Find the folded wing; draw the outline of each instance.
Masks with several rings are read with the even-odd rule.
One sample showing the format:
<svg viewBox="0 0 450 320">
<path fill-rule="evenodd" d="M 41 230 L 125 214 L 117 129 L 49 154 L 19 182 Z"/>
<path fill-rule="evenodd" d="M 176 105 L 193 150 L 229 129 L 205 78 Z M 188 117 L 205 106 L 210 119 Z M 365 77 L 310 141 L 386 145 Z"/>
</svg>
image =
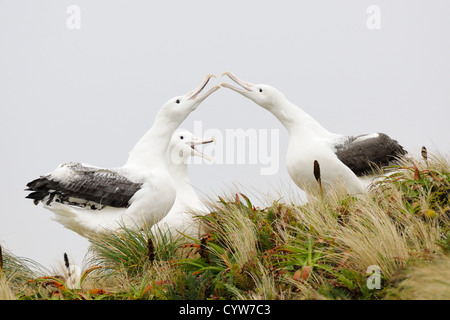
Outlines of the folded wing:
<svg viewBox="0 0 450 320">
<path fill-rule="evenodd" d="M 130 200 L 137 191 L 142 187 L 142 183 L 133 182 L 127 177 L 117 171 L 93 167 L 77 163 L 68 163 L 60 165 L 53 173 L 34 180 L 27 184 L 27 191 L 32 191 L 26 198 L 33 199 L 36 205 L 41 201 L 48 205 L 54 201 L 65 204 L 83 206 L 92 209 L 100 209 L 106 206 L 121 208 L 127 208 L 130 204 Z"/>
<path fill-rule="evenodd" d="M 373 173 L 373 169 L 391 165 L 400 156 L 406 154 L 405 150 L 397 141 L 382 133 L 375 133 L 354 137 L 348 137 L 344 143 L 335 146 L 336 148 L 336 154 L 340 161 L 350 168 L 357 176 L 362 176 Z"/>
</svg>

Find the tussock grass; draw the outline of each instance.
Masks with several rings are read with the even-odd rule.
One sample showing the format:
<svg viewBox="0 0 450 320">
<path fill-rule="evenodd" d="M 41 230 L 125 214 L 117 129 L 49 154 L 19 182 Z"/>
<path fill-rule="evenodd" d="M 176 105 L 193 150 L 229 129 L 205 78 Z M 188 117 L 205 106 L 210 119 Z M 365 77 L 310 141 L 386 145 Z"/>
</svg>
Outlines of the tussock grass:
<svg viewBox="0 0 450 320">
<path fill-rule="evenodd" d="M 450 246 L 450 205 L 449 201 L 450 181 L 449 161 L 443 157 L 426 154 L 426 158 L 402 158 L 389 175 L 379 173 L 369 193 L 350 197 L 342 186 L 320 193 L 308 192 L 308 202 L 294 196 L 296 190 L 289 190 L 254 196 L 263 207 L 256 207 L 248 196 L 234 190 L 205 202 L 211 213 L 199 217 L 203 233 L 197 238 L 172 237 L 161 232 L 154 234 L 147 228 L 136 230 L 124 228 L 115 233 L 106 234 L 90 239 L 91 244 L 87 268 L 80 274 L 79 287 L 68 286 L 67 276 L 33 279 L 26 290 L 1 284 L 1 296 L 29 299 L 286 299 L 449 299 L 448 269 Z M 379 288 L 367 285 L 378 275 L 373 273 L 374 267 L 379 271 Z"/>
<path fill-rule="evenodd" d="M 450 300 L 450 257 L 446 255 L 431 261 L 423 262 L 419 265 L 412 267 L 410 271 L 406 274 L 406 279 L 402 280 L 398 285 L 387 297 L 394 299 L 419 300 Z"/>
<path fill-rule="evenodd" d="M 0 300 L 15 300 L 16 298 L 15 293 L 19 292 L 24 289 L 26 281 L 46 272 L 45 268 L 36 262 L 30 259 L 16 256 L 7 249 L 0 245 Z"/>
</svg>

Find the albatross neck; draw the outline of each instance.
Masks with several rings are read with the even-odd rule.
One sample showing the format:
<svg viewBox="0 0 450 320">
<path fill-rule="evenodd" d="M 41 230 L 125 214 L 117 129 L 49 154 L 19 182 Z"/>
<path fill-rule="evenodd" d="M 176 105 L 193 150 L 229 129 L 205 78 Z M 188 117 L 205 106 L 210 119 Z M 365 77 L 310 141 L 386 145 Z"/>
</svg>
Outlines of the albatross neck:
<svg viewBox="0 0 450 320">
<path fill-rule="evenodd" d="M 171 176 L 176 185 L 177 196 L 183 197 L 182 201 L 187 201 L 187 200 L 191 201 L 197 199 L 197 195 L 192 186 L 189 177 L 188 170 L 187 159 L 178 159 L 181 163 L 174 163 L 171 159 L 169 155 L 168 164 L 168 168 Z"/>
<path fill-rule="evenodd" d="M 285 98 L 280 99 L 266 110 L 270 111 L 281 123 L 282 123 L 290 134 L 313 134 L 320 137 L 329 137 L 334 135 L 334 134 L 325 129 L 321 124 L 300 108 Z"/>
<path fill-rule="evenodd" d="M 170 121 L 160 114 L 158 114 L 151 128 L 136 144 L 130 152 L 128 159 L 124 167 L 131 168 L 148 168 L 150 169 L 160 165 L 166 166 L 165 155 L 168 145 L 172 135 L 177 128 L 179 123 L 175 121 Z"/>
<path fill-rule="evenodd" d="M 173 217 L 177 216 L 179 220 L 180 219 L 187 219 L 181 217 L 187 217 L 191 216 L 187 213 L 191 210 L 196 210 L 202 208 L 202 203 L 195 190 L 192 186 L 188 174 L 188 165 L 184 161 L 180 163 L 173 163 L 169 156 L 168 163 L 168 167 L 170 175 L 175 184 L 176 192 L 176 198 L 172 208 L 169 214 Z"/>
</svg>

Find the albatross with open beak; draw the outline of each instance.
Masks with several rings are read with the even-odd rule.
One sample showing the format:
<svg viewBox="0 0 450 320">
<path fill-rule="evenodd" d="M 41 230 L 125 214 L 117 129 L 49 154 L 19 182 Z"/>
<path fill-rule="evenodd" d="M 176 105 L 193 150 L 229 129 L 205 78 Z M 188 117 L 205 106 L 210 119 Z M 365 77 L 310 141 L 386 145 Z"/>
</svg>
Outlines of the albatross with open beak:
<svg viewBox="0 0 450 320">
<path fill-rule="evenodd" d="M 199 157 L 211 160 L 209 156 L 197 149 L 197 146 L 211 143 L 215 141 L 214 137 L 206 138 L 203 139 L 196 137 L 191 133 L 187 131 L 181 131 L 174 134 L 169 144 L 168 151 L 168 165 L 171 176 L 175 184 L 176 192 L 176 199 L 174 204 L 168 214 L 160 221 L 152 227 L 152 231 L 158 241 L 159 236 L 164 236 L 174 238 L 185 235 L 189 237 L 198 238 L 200 225 L 196 217 L 207 213 L 207 209 L 203 203 L 199 198 L 189 179 L 187 162 L 190 157 Z"/>
<path fill-rule="evenodd" d="M 165 216 L 174 203 L 176 194 L 175 186 L 167 167 L 165 156 L 170 139 L 177 128 L 207 97 L 221 87 L 215 86 L 203 95 L 200 94 L 214 75 L 210 74 L 205 77 L 199 87 L 185 95 L 175 97 L 166 102 L 159 110 L 151 128 L 137 143 L 130 152 L 128 159 L 122 167 L 116 168 L 102 168 L 80 163 L 64 163 L 58 166 L 55 171 L 32 181 L 27 184 L 28 190 L 32 192 L 26 197 L 33 200 L 36 205 L 41 201 L 44 207 L 56 213 L 54 219 L 66 227 L 84 236 L 91 236 L 104 231 L 116 229 L 121 226 L 141 228 L 145 224 L 150 226 L 157 222 Z"/>
<path fill-rule="evenodd" d="M 263 84 L 253 84 L 240 79 L 230 72 L 223 73 L 241 87 L 236 87 L 223 82 L 221 86 L 228 88 L 244 96 L 270 112 L 284 125 L 290 136 L 286 159 L 286 164 L 288 172 L 293 181 L 303 190 L 313 190 L 319 187 L 314 176 L 313 170 L 315 161 L 320 164 L 321 172 L 321 182 L 324 188 L 334 186 L 338 183 L 344 183 L 350 193 L 355 194 L 365 192 L 370 181 L 367 177 L 373 173 L 374 165 L 380 168 L 391 164 L 398 156 L 406 153 L 402 146 L 385 134 L 381 133 L 374 133 L 355 136 L 347 136 L 334 133 L 327 130 L 307 113 L 291 102 L 277 89 L 271 86 Z"/>
</svg>

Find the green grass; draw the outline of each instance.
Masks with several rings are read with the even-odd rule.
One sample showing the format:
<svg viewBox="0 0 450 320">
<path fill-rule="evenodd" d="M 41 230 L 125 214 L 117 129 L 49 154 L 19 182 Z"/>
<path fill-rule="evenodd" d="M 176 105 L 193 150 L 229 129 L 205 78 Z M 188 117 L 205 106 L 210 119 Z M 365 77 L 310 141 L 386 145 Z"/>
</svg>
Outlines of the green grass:
<svg viewBox="0 0 450 320">
<path fill-rule="evenodd" d="M 148 230 L 125 229 L 90 239 L 88 268 L 77 278 L 77 286 L 69 285 L 67 274 L 50 277 L 44 277 L 28 271 L 26 261 L 14 259 L 8 254 L 3 266 L 0 287 L 1 298 L 27 299 L 296 299 L 449 299 L 450 285 L 448 279 L 450 243 L 449 162 L 443 156 L 425 159 L 403 159 L 391 176 L 378 178 L 367 195 L 349 196 L 341 189 L 311 195 L 305 205 L 284 201 L 279 196 L 264 208 L 255 207 L 250 198 L 243 194 L 224 195 L 208 203 L 210 214 L 199 217 L 205 234 L 198 239 L 173 238 L 164 234 L 153 234 Z M 366 285 L 373 279 L 373 265 L 380 270 L 380 290 Z M 16 262 L 22 272 L 17 273 L 9 266 Z"/>
</svg>

